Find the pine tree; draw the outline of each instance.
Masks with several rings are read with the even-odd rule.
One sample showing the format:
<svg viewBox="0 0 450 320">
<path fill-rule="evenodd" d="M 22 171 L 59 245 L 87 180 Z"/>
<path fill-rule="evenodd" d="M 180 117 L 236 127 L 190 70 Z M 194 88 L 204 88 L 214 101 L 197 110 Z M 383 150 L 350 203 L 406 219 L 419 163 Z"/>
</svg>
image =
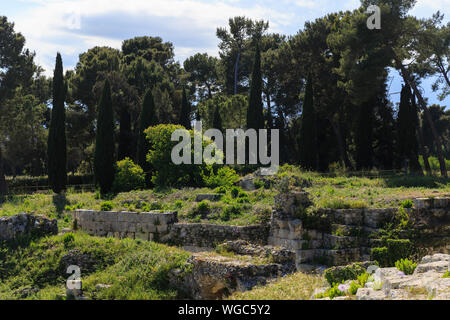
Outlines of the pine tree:
<svg viewBox="0 0 450 320">
<path fill-rule="evenodd" d="M 114 130 L 113 113 L 110 82 L 106 79 L 98 108 L 97 128 L 94 161 L 94 172 L 96 183 L 100 184 L 100 190 L 103 195 L 110 192 L 113 184 L 115 171 L 114 166 L 114 151 L 115 147 L 114 142 Z"/>
<path fill-rule="evenodd" d="M 404 167 L 407 161 L 409 163 L 409 167 L 412 172 L 418 173 L 422 172 L 418 159 L 418 141 L 416 133 L 417 131 L 417 111 L 412 104 L 412 96 L 410 87 L 406 85 L 402 87 L 397 123 L 398 137 L 397 146 L 399 158 L 398 165 L 400 167 Z"/>
<path fill-rule="evenodd" d="M 61 56 L 58 52 L 56 59 L 53 82 L 53 105 L 48 138 L 48 167 L 49 185 L 55 193 L 59 193 L 64 190 L 65 190 L 67 181 L 67 157 L 65 123 L 66 119 L 65 112 L 65 101 L 67 90 L 63 74 L 63 65 Z"/>
<path fill-rule="evenodd" d="M 188 101 L 186 92 L 185 88 L 183 88 L 182 99 L 181 111 L 179 123 L 184 127 L 189 130 L 191 129 L 191 121 L 190 117 L 191 111 L 190 105 Z"/>
<path fill-rule="evenodd" d="M 149 143 L 144 132 L 148 127 L 158 124 L 158 121 L 155 108 L 155 104 L 152 92 L 149 88 L 144 96 L 141 113 L 140 114 L 139 119 L 137 151 L 137 161 L 138 165 L 142 167 L 145 172 L 149 173 L 150 167 L 146 160 L 147 155 L 149 150 Z M 149 174 L 146 176 L 150 176 Z"/>
<path fill-rule="evenodd" d="M 313 92 L 312 79 L 309 75 L 307 82 L 301 118 L 301 123 L 299 140 L 299 162 L 302 167 L 309 170 L 316 170 L 318 165 L 317 135 L 316 120 L 316 113 L 314 109 Z"/>
<path fill-rule="evenodd" d="M 252 73 L 251 82 L 249 101 L 249 106 L 247 112 L 247 129 L 251 128 L 256 130 L 260 129 L 264 129 L 264 119 L 262 99 L 262 84 L 261 63 L 261 59 L 259 46 L 257 46 L 255 56 L 254 64 Z"/>
</svg>

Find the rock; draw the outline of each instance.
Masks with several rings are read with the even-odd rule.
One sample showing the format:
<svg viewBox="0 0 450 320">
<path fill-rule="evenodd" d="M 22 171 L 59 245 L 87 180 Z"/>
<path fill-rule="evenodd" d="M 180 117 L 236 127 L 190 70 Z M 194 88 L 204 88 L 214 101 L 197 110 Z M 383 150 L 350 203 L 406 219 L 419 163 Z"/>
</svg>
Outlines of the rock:
<svg viewBox="0 0 450 320">
<path fill-rule="evenodd" d="M 63 274 L 66 275 L 68 267 L 73 265 L 79 267 L 82 274 L 85 273 L 89 273 L 95 270 L 95 261 L 89 254 L 85 254 L 81 253 L 78 249 L 71 250 L 61 258 L 60 264 Z"/>
<path fill-rule="evenodd" d="M 95 286 L 96 290 L 102 290 L 107 289 L 111 287 L 112 287 L 112 285 L 102 284 L 98 284 Z"/>
<path fill-rule="evenodd" d="M 378 290 L 380 291 L 377 291 L 371 288 L 361 288 L 357 290 L 356 299 L 359 300 L 385 300 L 386 296 L 384 292 L 385 291 Z"/>
<path fill-rule="evenodd" d="M 65 234 L 74 232 L 72 229 L 68 228 L 63 228 L 59 234 L 59 235 L 63 235 Z"/>
<path fill-rule="evenodd" d="M 206 200 L 214 202 L 214 201 L 218 201 L 220 200 L 222 195 L 220 194 L 198 194 L 196 197 L 196 202 L 200 202 Z"/>
<path fill-rule="evenodd" d="M 255 184 L 254 183 L 254 179 L 255 179 L 253 175 L 249 175 L 241 179 L 238 183 L 238 184 L 243 190 L 248 191 L 252 191 L 256 190 Z"/>
<path fill-rule="evenodd" d="M 0 217 L 0 240 L 10 241 L 15 239 L 18 237 L 31 235 L 40 237 L 48 235 L 56 235 L 58 232 L 57 222 L 56 219 L 51 220 L 41 215 L 37 215 L 25 213 L 21 213 L 16 215 L 7 217 Z"/>
<path fill-rule="evenodd" d="M 67 283 L 66 293 L 67 299 L 72 300 L 76 300 L 83 296 L 82 283 L 82 281 L 80 280 L 68 280 Z"/>
</svg>

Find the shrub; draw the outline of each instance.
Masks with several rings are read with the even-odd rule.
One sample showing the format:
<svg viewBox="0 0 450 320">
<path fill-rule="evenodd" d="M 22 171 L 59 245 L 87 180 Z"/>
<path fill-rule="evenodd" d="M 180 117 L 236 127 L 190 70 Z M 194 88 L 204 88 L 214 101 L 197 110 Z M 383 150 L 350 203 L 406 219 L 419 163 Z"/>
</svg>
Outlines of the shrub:
<svg viewBox="0 0 450 320">
<path fill-rule="evenodd" d="M 358 282 L 354 281 L 353 280 L 350 284 L 349 290 L 349 294 L 351 295 L 355 295 L 357 293 L 358 289 L 362 287 Z"/>
<path fill-rule="evenodd" d="M 216 194 L 217 193 L 222 194 L 226 194 L 227 190 L 227 188 L 223 186 L 221 186 L 215 189 Z"/>
<path fill-rule="evenodd" d="M 386 247 L 376 248 L 371 249 L 371 255 L 372 259 L 378 262 L 381 267 L 389 267 L 394 266 L 396 261 L 410 257 L 412 253 L 412 244 L 410 240 L 406 239 L 387 239 L 386 242 Z"/>
<path fill-rule="evenodd" d="M 160 125 L 148 128 L 145 132 L 150 145 L 150 150 L 147 156 L 147 160 L 154 169 L 152 173 L 152 183 L 159 187 L 184 187 L 188 186 L 197 187 L 204 187 L 204 182 L 205 174 L 212 172 L 209 164 L 204 163 L 200 164 L 183 164 L 177 165 L 172 162 L 172 149 L 180 143 L 177 141 L 171 141 L 171 137 L 175 130 L 184 128 L 179 125 L 167 124 L 169 125 Z M 209 140 L 202 139 L 203 143 L 203 149 L 213 142 Z M 194 135 L 194 131 L 189 130 L 191 141 L 193 146 Z M 191 154 L 190 158 L 192 162 L 194 158 L 194 147 L 190 149 Z"/>
<path fill-rule="evenodd" d="M 116 162 L 116 173 L 113 185 L 113 192 L 128 192 L 134 190 L 143 189 L 145 186 L 145 174 L 143 170 L 140 166 L 135 164 L 130 158 L 124 158 L 126 159 Z"/>
<path fill-rule="evenodd" d="M 71 248 L 75 239 L 75 237 L 73 233 L 68 233 L 63 236 L 64 249 L 65 248 Z"/>
<path fill-rule="evenodd" d="M 328 283 L 332 285 L 335 283 L 341 283 L 348 280 L 355 280 L 361 275 L 365 273 L 366 271 L 363 266 L 359 263 L 355 263 L 350 265 L 341 267 L 333 267 L 325 270 L 324 275 Z"/>
<path fill-rule="evenodd" d="M 225 207 L 221 214 L 221 220 L 226 221 L 230 221 L 228 220 L 233 219 L 239 217 L 242 213 L 242 208 L 241 206 L 237 204 L 233 204 L 233 205 Z"/>
<path fill-rule="evenodd" d="M 210 211 L 210 206 L 209 202 L 205 200 L 199 203 L 197 209 L 200 214 L 205 215 Z"/>
<path fill-rule="evenodd" d="M 263 180 L 259 179 L 255 179 L 254 181 L 254 185 L 256 189 L 260 189 L 266 186 L 265 185 L 265 184 Z"/>
<path fill-rule="evenodd" d="M 444 278 L 450 278 L 450 270 L 449 270 L 441 277 Z"/>
<path fill-rule="evenodd" d="M 389 265 L 389 259 L 388 248 L 386 247 L 381 247 L 377 248 L 372 248 L 371 251 L 371 260 L 378 262 L 379 266 L 382 267 L 388 267 Z"/>
<path fill-rule="evenodd" d="M 230 192 L 232 197 L 233 198 L 237 198 L 241 192 L 241 188 L 239 187 L 233 186 L 235 187 L 232 187 Z"/>
<path fill-rule="evenodd" d="M 101 211 L 111 211 L 113 209 L 113 205 L 112 202 L 108 201 L 105 201 L 101 203 Z"/>
<path fill-rule="evenodd" d="M 235 184 L 239 180 L 239 176 L 234 169 L 229 167 L 225 166 L 219 169 L 215 175 L 214 171 L 212 167 L 209 168 L 208 174 L 203 174 L 203 179 L 207 187 L 213 188 L 220 187 L 224 187 L 229 188 Z"/>
<path fill-rule="evenodd" d="M 412 208 L 413 206 L 413 201 L 409 199 L 406 199 L 408 200 L 404 200 L 401 204 L 401 207 L 404 208 Z"/>
<path fill-rule="evenodd" d="M 357 278 L 358 282 L 361 287 L 365 287 L 365 286 L 368 281 L 368 279 L 370 275 L 367 273 L 366 273 L 359 275 Z"/>
<path fill-rule="evenodd" d="M 408 259 L 402 259 L 395 262 L 395 264 L 396 268 L 400 271 L 404 272 L 405 275 L 412 275 L 417 266 L 417 264 L 412 261 Z"/>
<path fill-rule="evenodd" d="M 315 297 L 313 298 L 319 299 L 328 297 L 331 299 L 335 299 L 333 298 L 341 296 L 345 296 L 347 295 L 347 291 L 349 291 L 349 286 L 343 283 L 341 284 L 333 284 L 326 292 L 315 295 Z"/>
</svg>

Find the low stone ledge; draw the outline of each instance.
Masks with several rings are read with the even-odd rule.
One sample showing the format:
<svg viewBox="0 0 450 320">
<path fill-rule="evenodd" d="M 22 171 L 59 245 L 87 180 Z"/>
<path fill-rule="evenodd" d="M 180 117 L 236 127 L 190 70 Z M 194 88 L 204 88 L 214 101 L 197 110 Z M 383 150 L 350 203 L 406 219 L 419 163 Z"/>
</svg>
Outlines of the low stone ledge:
<svg viewBox="0 0 450 320">
<path fill-rule="evenodd" d="M 40 215 L 36 215 L 24 213 L 21 213 L 16 215 L 5 217 L 0 217 L 0 240 L 5 241 L 10 241 L 22 236 L 26 236 L 30 235 L 41 236 L 54 235 L 58 234 L 58 230 L 56 218 L 52 220 L 44 216 Z"/>
</svg>

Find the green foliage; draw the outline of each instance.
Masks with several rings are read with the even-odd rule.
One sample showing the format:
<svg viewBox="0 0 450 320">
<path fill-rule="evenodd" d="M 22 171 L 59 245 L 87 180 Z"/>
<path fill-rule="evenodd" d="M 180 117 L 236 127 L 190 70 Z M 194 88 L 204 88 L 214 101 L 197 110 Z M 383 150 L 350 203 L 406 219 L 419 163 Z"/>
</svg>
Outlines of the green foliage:
<svg viewBox="0 0 450 320">
<path fill-rule="evenodd" d="M 174 187 L 189 186 L 200 187 L 204 186 L 204 176 L 206 172 L 210 172 L 210 165 L 204 163 L 200 164 L 184 164 L 176 165 L 172 162 L 171 157 L 172 149 L 180 142 L 171 141 L 171 137 L 173 132 L 178 129 L 184 129 L 182 126 L 169 124 L 170 125 L 160 125 L 148 128 L 145 132 L 150 145 L 150 150 L 147 156 L 147 160 L 153 168 L 152 177 L 152 183 L 159 187 Z M 191 161 L 194 162 L 194 132 L 189 130 L 191 141 Z M 210 141 L 203 141 L 203 149 L 212 142 Z"/>
<path fill-rule="evenodd" d="M 372 248 L 371 251 L 371 260 L 377 261 L 381 268 L 382 267 L 386 267 L 390 265 L 390 261 L 389 257 L 388 248 L 386 247 L 380 247 L 378 248 Z"/>
<path fill-rule="evenodd" d="M 126 192 L 141 189 L 145 187 L 145 174 L 143 170 L 140 166 L 135 164 L 130 158 L 124 158 L 126 159 L 117 162 L 116 167 L 116 172 L 112 190 L 115 192 Z"/>
<path fill-rule="evenodd" d="M 406 276 L 407 275 L 412 275 L 417 266 L 417 264 L 412 261 L 408 259 L 401 259 L 395 262 L 395 267 L 400 271 L 404 272 Z"/>
<path fill-rule="evenodd" d="M 243 190 L 239 187 L 235 186 L 233 186 L 230 191 L 230 193 L 232 197 L 233 198 L 237 198 L 241 192 Z"/>
<path fill-rule="evenodd" d="M 212 188 L 220 187 L 229 188 L 235 184 L 239 179 L 239 175 L 230 167 L 225 166 L 218 169 L 217 174 L 215 174 L 213 168 L 210 168 L 210 170 L 207 174 L 203 174 L 203 178 L 207 187 Z"/>
<path fill-rule="evenodd" d="M 342 209 L 361 208 L 366 208 L 369 206 L 368 205 L 365 201 L 347 200 L 339 198 L 337 199 L 326 200 L 322 203 L 325 208 L 338 209 Z"/>
<path fill-rule="evenodd" d="M 318 169 L 317 135 L 316 118 L 316 112 L 314 107 L 313 94 L 313 82 L 310 74 L 307 81 L 302 113 L 301 118 L 301 126 L 299 132 L 299 138 L 298 145 L 299 143 L 298 159 L 302 167 L 309 170 L 314 169 Z"/>
<path fill-rule="evenodd" d="M 113 112 L 111 96 L 111 89 L 109 81 L 106 79 L 104 86 L 98 109 L 97 128 L 95 149 L 94 162 L 94 172 L 96 181 L 100 186 L 101 193 L 106 194 L 111 191 L 113 184 L 115 171 L 114 168 L 114 153 L 115 148 L 114 141 L 114 131 Z"/>
<path fill-rule="evenodd" d="M 146 160 L 146 157 L 149 151 L 150 146 L 148 142 L 144 131 L 151 126 L 156 125 L 158 122 L 154 100 L 151 89 L 148 89 L 145 94 L 142 105 L 142 109 L 139 118 L 139 129 L 137 147 L 137 164 L 147 172 L 150 170 L 150 167 Z"/>
<path fill-rule="evenodd" d="M 377 261 L 381 267 L 391 267 L 395 265 L 396 261 L 403 259 L 409 258 L 413 252 L 413 247 L 411 241 L 407 239 L 387 239 L 386 242 L 386 247 L 376 248 L 372 248 L 371 253 L 371 259 Z"/>
<path fill-rule="evenodd" d="M 191 129 L 191 107 L 188 100 L 186 92 L 186 89 L 183 87 L 182 95 L 181 110 L 179 122 L 180 126 L 181 125 L 187 129 Z"/>
<path fill-rule="evenodd" d="M 261 62 L 261 58 L 260 49 L 258 45 L 256 50 L 251 79 L 250 93 L 249 98 L 249 106 L 247 112 L 247 128 L 251 128 L 256 130 L 260 129 L 264 129 L 264 120 L 262 100 L 262 85 Z"/>
<path fill-rule="evenodd" d="M 233 204 L 224 208 L 220 216 L 221 220 L 224 221 L 229 221 L 230 219 L 234 219 L 238 217 L 242 214 L 242 206 L 238 204 Z"/>
<path fill-rule="evenodd" d="M 101 211 L 111 211 L 113 208 L 113 203 L 109 201 L 105 201 L 101 203 L 100 208 L 101 206 Z"/>
<path fill-rule="evenodd" d="M 450 270 L 445 271 L 447 272 L 441 277 L 444 278 L 450 278 Z"/>
<path fill-rule="evenodd" d="M 361 275 L 367 271 L 362 267 L 362 265 L 358 263 L 355 263 L 350 265 L 341 267 L 333 267 L 325 270 L 324 275 L 328 283 L 331 285 L 335 283 L 340 283 L 344 282 L 348 280 L 355 280 Z"/>
<path fill-rule="evenodd" d="M 352 295 L 356 295 L 357 292 L 359 288 L 363 288 L 362 287 L 358 282 L 354 281 L 353 280 L 350 284 L 349 290 L 349 294 Z"/>
<path fill-rule="evenodd" d="M 364 273 L 364 274 L 359 275 L 357 278 L 358 283 L 362 288 L 365 287 L 365 286 L 368 281 L 370 275 L 368 273 Z"/>
<path fill-rule="evenodd" d="M 64 81 L 62 59 L 60 54 L 58 52 L 56 59 L 56 63 L 53 80 L 53 102 L 52 115 L 49 129 L 48 142 L 48 164 L 49 182 L 50 186 L 55 193 L 59 193 L 64 190 L 65 190 L 67 182 L 67 157 L 66 134 L 66 130 L 65 125 L 66 121 L 65 108 L 65 103 L 67 91 L 67 85 Z"/>
<path fill-rule="evenodd" d="M 413 201 L 409 199 L 407 199 L 403 201 L 402 200 L 401 207 L 406 209 L 407 208 L 412 208 L 413 206 Z"/>
<path fill-rule="evenodd" d="M 331 285 L 331 287 L 327 289 L 327 291 L 323 293 L 318 294 L 313 298 L 320 299 L 328 297 L 331 299 L 342 296 L 346 296 L 347 294 L 346 290 L 341 290 L 343 283 L 341 284 L 335 284 Z M 348 288 L 347 291 L 349 290 Z"/>
<path fill-rule="evenodd" d="M 63 257 L 76 250 L 85 257 L 82 269 L 83 293 L 90 300 L 144 300 L 186 298 L 181 290 L 172 286 L 169 282 L 169 271 L 179 268 L 181 277 L 191 271 L 186 263 L 190 254 L 181 250 L 150 242 L 128 239 L 121 240 L 109 238 L 99 238 L 77 233 L 70 235 L 48 237 L 17 247 L 0 244 L 0 272 L 1 276 L 0 289 L 0 300 L 10 299 L 53 300 L 64 299 L 67 266 Z M 112 287 L 99 290 L 95 287 L 99 284 L 107 284 Z M 24 297 L 23 288 L 36 288 L 37 291 L 29 290 Z"/>
</svg>

